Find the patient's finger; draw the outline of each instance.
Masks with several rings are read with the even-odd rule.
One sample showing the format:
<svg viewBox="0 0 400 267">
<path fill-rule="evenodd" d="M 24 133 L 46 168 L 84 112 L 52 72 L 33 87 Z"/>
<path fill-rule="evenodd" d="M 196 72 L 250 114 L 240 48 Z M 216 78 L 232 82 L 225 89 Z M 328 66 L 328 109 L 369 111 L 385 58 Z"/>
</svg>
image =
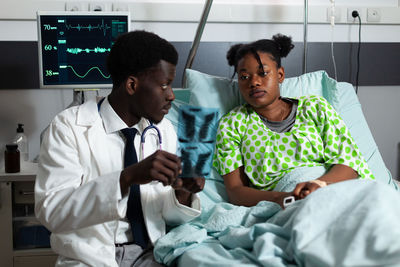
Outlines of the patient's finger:
<svg viewBox="0 0 400 267">
<path fill-rule="evenodd" d="M 310 194 L 311 192 L 311 191 L 307 189 L 303 189 L 300 193 L 300 197 L 303 198 L 304 198 Z"/>
<path fill-rule="evenodd" d="M 303 189 L 304 191 L 305 186 L 306 188 L 306 183 L 304 182 L 302 183 L 297 184 L 294 190 L 293 189 L 293 194 L 295 197 L 296 198 L 302 197 L 300 195 L 300 194 Z"/>
</svg>

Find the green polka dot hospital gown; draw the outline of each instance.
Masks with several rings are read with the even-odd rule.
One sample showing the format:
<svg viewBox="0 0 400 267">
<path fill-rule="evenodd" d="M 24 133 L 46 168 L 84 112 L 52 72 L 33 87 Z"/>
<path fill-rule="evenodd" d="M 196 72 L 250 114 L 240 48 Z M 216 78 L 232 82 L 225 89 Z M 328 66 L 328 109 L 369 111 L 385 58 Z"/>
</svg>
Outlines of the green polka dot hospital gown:
<svg viewBox="0 0 400 267">
<path fill-rule="evenodd" d="M 297 167 L 312 166 L 324 166 L 328 168 L 333 165 L 340 164 L 349 166 L 359 173 L 359 177 L 364 178 L 375 179 L 343 121 L 335 110 L 322 96 L 303 96 L 298 98 L 298 104 L 295 121 L 290 131 L 281 133 L 270 131 L 255 111 L 247 104 L 237 107 L 221 118 L 217 134 L 216 151 L 214 156 L 213 165 L 221 175 L 227 174 L 242 166 L 253 187 L 263 190 L 272 190 L 283 176 Z"/>
</svg>

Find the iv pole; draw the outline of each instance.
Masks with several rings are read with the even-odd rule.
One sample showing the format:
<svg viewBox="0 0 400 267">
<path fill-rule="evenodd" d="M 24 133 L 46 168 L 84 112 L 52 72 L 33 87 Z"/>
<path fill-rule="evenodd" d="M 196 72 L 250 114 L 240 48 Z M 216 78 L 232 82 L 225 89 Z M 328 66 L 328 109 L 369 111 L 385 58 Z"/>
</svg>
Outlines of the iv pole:
<svg viewBox="0 0 400 267">
<path fill-rule="evenodd" d="M 307 42 L 308 24 L 308 0 L 304 0 L 304 15 L 303 32 L 304 36 L 303 37 L 304 48 L 303 55 L 303 73 L 304 75 L 307 71 Z"/>
<path fill-rule="evenodd" d="M 193 61 L 196 54 L 201 37 L 212 5 L 213 0 L 207 0 L 204 7 L 203 11 L 196 33 L 186 64 L 183 71 L 182 88 L 185 88 L 186 82 L 186 77 L 185 70 L 192 67 Z M 303 41 L 304 45 L 303 58 L 303 69 L 302 67 L 303 74 L 307 72 L 307 45 L 308 23 L 308 0 L 304 0 L 304 11 L 303 34 Z"/>
</svg>

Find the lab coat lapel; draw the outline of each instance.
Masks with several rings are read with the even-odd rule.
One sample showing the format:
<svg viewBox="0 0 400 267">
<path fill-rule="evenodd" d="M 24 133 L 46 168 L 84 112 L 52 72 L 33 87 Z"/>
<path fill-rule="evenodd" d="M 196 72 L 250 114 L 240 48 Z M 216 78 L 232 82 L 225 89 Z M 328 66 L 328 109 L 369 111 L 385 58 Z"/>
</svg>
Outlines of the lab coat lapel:
<svg viewBox="0 0 400 267">
<path fill-rule="evenodd" d="M 103 175 L 115 171 L 117 167 L 117 164 L 114 159 L 116 158 L 111 156 L 116 154 L 109 151 L 109 147 L 105 141 L 107 140 L 105 131 L 103 126 L 100 119 L 99 122 L 89 128 L 88 133 L 88 140 L 92 155 L 97 167 L 99 175 Z"/>
<path fill-rule="evenodd" d="M 109 147 L 107 143 L 106 133 L 100 116 L 98 112 L 97 101 L 91 100 L 84 104 L 79 107 L 78 115 L 77 120 L 78 125 L 84 126 L 88 127 L 87 134 L 86 138 L 91 152 L 90 158 L 92 158 L 91 162 L 95 162 L 99 175 L 103 175 L 115 171 L 119 167 L 111 155 L 115 155 L 113 151 L 109 151 Z"/>
</svg>

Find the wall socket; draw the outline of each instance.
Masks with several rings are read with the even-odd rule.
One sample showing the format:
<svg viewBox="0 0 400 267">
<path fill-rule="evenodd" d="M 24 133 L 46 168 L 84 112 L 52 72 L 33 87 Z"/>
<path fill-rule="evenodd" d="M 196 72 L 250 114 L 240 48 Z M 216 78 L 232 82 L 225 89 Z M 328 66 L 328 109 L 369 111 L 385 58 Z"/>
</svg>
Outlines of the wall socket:
<svg viewBox="0 0 400 267">
<path fill-rule="evenodd" d="M 380 22 L 381 20 L 381 12 L 380 8 L 368 8 L 367 11 L 367 22 Z"/>
<path fill-rule="evenodd" d="M 66 2 L 65 9 L 67 11 L 88 11 L 88 3 L 80 2 Z"/>
<path fill-rule="evenodd" d="M 353 11 L 357 11 L 359 14 L 361 21 L 361 22 L 365 22 L 365 16 L 366 18 L 365 12 L 365 8 L 353 7 L 348 7 L 347 10 L 347 22 L 352 23 L 358 23 L 359 21 L 359 19 L 357 17 L 355 18 L 352 17 L 352 13 Z"/>
<path fill-rule="evenodd" d="M 89 11 L 106 11 L 106 4 L 101 2 L 90 2 L 89 5 Z"/>
</svg>

